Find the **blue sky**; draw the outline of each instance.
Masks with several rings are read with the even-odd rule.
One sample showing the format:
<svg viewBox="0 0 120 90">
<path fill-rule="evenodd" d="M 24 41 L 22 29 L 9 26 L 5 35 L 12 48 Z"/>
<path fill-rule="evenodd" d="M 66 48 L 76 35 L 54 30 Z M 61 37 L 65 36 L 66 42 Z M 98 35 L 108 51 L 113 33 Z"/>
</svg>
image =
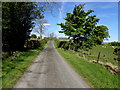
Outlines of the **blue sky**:
<svg viewBox="0 0 120 90">
<path fill-rule="evenodd" d="M 95 11 L 91 14 L 98 16 L 96 17 L 100 19 L 100 20 L 98 24 L 99 25 L 104 25 L 108 27 L 109 29 L 110 38 L 109 39 L 107 42 L 116 41 L 118 41 L 118 2 L 85 2 L 86 5 L 85 6 L 85 11 L 90 10 L 90 9 Z M 57 32 L 62 29 L 60 28 L 61 27 L 57 25 L 57 23 L 61 23 L 66 21 L 62 18 L 66 17 L 66 13 L 72 13 L 73 9 L 74 9 L 75 5 L 83 4 L 84 2 L 58 2 L 60 3 L 56 2 L 59 4 L 59 8 L 52 7 L 54 8 L 53 12 L 53 16 L 47 9 L 45 12 L 45 18 L 48 22 L 50 25 L 45 32 L 46 34 L 54 32 L 55 33 L 57 37 L 64 37 L 65 35 Z M 105 41 L 106 43 L 106 40 Z"/>
</svg>

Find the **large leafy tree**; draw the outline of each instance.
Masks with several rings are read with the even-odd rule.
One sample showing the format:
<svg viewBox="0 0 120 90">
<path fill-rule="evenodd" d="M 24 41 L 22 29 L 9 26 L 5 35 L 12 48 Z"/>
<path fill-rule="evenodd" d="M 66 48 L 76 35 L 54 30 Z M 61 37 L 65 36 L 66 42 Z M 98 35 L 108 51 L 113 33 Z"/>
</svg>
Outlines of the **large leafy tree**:
<svg viewBox="0 0 120 90">
<path fill-rule="evenodd" d="M 99 20 L 100 19 L 96 18 L 96 15 L 91 15 L 91 13 L 95 11 L 91 10 L 87 10 L 89 11 L 85 12 L 84 7 L 85 4 L 81 4 L 77 6 L 76 5 L 73 11 L 73 13 L 67 13 L 65 18 L 63 18 L 67 21 L 65 23 L 57 24 L 61 26 L 62 29 L 63 30 L 58 32 L 63 33 L 68 36 L 70 37 L 68 38 L 72 37 L 74 44 L 76 44 L 76 46 L 81 47 L 85 46 L 89 48 L 93 45 L 97 44 L 101 44 L 103 40 L 104 39 L 108 37 L 109 36 L 108 32 L 108 28 L 107 27 L 103 25 L 99 26 L 97 26 L 97 24 Z"/>
<path fill-rule="evenodd" d="M 10 53 L 8 54 L 12 54 L 13 51 L 19 50 L 23 50 L 25 41 L 29 36 L 29 35 L 31 31 L 34 26 L 34 21 L 37 19 L 43 18 L 43 16 L 42 12 L 44 11 L 43 9 L 38 7 L 36 3 L 30 2 L 5 2 L 3 3 L 2 4 L 2 37 L 3 47 L 3 51 L 6 51 Z"/>
<path fill-rule="evenodd" d="M 92 34 L 93 38 L 94 39 L 95 39 L 94 42 L 98 44 L 101 44 L 105 38 L 107 41 L 108 36 L 109 38 L 108 28 L 106 26 L 102 25 L 99 26 L 96 26 Z M 95 37 L 96 38 L 94 38 L 94 37 Z"/>
</svg>

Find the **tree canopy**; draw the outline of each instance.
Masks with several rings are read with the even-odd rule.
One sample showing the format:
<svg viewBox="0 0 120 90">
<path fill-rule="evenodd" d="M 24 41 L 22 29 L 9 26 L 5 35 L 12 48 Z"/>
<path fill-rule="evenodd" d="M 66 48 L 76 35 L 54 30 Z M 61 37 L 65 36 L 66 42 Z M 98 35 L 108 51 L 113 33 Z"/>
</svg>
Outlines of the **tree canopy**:
<svg viewBox="0 0 120 90">
<path fill-rule="evenodd" d="M 43 14 L 44 10 L 43 9 L 38 7 L 36 3 L 30 2 L 3 2 L 2 5 L 2 37 L 3 47 L 3 51 L 8 51 L 6 52 L 12 53 L 14 51 L 18 50 L 22 50 L 24 46 L 25 41 L 28 37 L 29 39 L 29 35 L 32 30 L 32 29 L 34 26 L 34 21 L 37 19 L 39 19 L 43 18 Z"/>
<path fill-rule="evenodd" d="M 101 44 L 103 41 L 105 39 L 109 37 L 108 30 L 108 28 L 107 27 L 103 25 L 99 26 L 97 26 L 97 22 L 98 23 L 100 19 L 96 18 L 96 15 L 91 15 L 92 12 L 94 12 L 94 10 L 90 10 L 86 11 L 84 9 L 84 5 L 86 4 L 81 4 L 79 5 L 74 7 L 74 9 L 72 13 L 67 13 L 65 18 L 64 18 L 66 22 L 64 23 L 57 24 L 61 26 L 62 29 L 63 30 L 58 32 L 63 33 L 68 36 L 70 37 L 68 38 L 72 38 L 74 43 L 75 44 L 79 47 L 83 47 L 83 46 L 88 48 L 92 48 L 90 47 L 97 44 Z"/>
</svg>

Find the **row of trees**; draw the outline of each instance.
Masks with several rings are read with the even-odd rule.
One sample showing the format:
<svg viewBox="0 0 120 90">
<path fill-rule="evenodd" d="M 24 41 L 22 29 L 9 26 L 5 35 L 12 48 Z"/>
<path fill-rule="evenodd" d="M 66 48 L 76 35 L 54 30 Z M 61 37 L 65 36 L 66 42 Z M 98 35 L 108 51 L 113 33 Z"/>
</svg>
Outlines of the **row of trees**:
<svg viewBox="0 0 120 90">
<path fill-rule="evenodd" d="M 43 24 L 47 23 L 46 22 L 44 19 L 44 12 L 45 10 L 50 11 L 51 15 L 52 14 L 54 13 L 52 11 L 54 10 L 53 6 L 57 8 L 59 8 L 58 4 L 53 2 L 50 2 L 50 3 L 46 1 L 46 2 L 42 3 L 44 2 L 39 3 L 29 2 L 3 2 L 2 5 L 2 41 L 3 47 L 2 45 L 3 52 L 8 52 L 10 56 L 15 51 L 16 51 L 20 50 L 19 51 L 24 49 L 24 45 L 26 41 L 30 38 L 30 33 L 35 25 L 37 25 L 41 28 L 37 28 L 37 30 L 40 35 L 44 33 L 43 30 L 44 32 L 43 28 L 44 30 Z"/>
<path fill-rule="evenodd" d="M 56 38 L 56 36 L 53 32 L 49 34 L 48 33 L 48 38 L 52 38 L 50 39 Z M 37 39 L 35 38 L 41 39 L 39 35 L 38 38 L 36 34 L 31 34 L 30 38 L 34 38 Z"/>
<path fill-rule="evenodd" d="M 45 9 L 46 10 L 50 11 L 53 14 L 52 10 L 54 5 L 57 9 L 58 8 L 58 4 L 56 3 L 47 3 L 49 2 L 44 3 L 40 3 L 26 2 L 6 2 L 2 3 L 2 33 L 3 33 L 2 37 L 3 47 L 3 51 L 8 52 L 11 54 L 15 51 L 19 50 L 23 50 L 24 49 L 24 45 L 27 39 L 30 38 L 30 33 L 35 25 L 35 23 L 37 24 L 39 28 L 37 28 L 35 32 L 39 33 L 41 37 L 41 34 L 43 34 L 46 28 L 43 26 L 50 26 L 47 24 L 47 20 L 45 20 L 43 14 Z M 55 37 L 54 33 L 52 33 L 48 36 L 51 38 Z M 32 37 L 36 38 L 36 37 L 34 34 Z M 39 38 L 41 38 L 40 36 Z"/>
<path fill-rule="evenodd" d="M 12 51 L 23 50 L 25 42 L 29 37 L 30 31 L 31 33 L 33 26 L 34 28 L 35 23 L 34 23 L 36 19 L 40 19 L 44 17 L 43 14 L 44 10 L 43 7 L 37 7 L 39 6 L 35 3 L 31 2 L 3 2 L 2 5 L 2 39 L 3 47 L 3 51 L 8 52 L 10 55 L 14 52 Z"/>
<path fill-rule="evenodd" d="M 62 29 L 63 30 L 58 32 L 63 33 L 71 38 L 73 42 L 69 42 L 72 43 L 74 43 L 75 49 L 76 47 L 75 51 L 76 50 L 79 48 L 91 48 L 93 45 L 100 44 L 104 41 L 103 40 L 108 38 L 109 36 L 108 32 L 108 28 L 107 27 L 103 25 L 97 26 L 97 24 L 99 21 L 99 19 L 95 17 L 97 16 L 95 15 L 90 14 L 95 11 L 93 10 L 89 10 L 86 12 L 85 13 L 84 6 L 86 4 L 81 4 L 77 6 L 76 5 L 73 11 L 73 13 L 67 13 L 65 18 L 64 18 L 66 22 L 64 23 L 57 24 L 61 26 Z M 70 43 L 69 45 L 71 45 Z"/>
<path fill-rule="evenodd" d="M 110 42 L 112 43 L 108 43 L 109 45 L 114 46 L 120 46 L 120 43 L 118 42 Z"/>
</svg>

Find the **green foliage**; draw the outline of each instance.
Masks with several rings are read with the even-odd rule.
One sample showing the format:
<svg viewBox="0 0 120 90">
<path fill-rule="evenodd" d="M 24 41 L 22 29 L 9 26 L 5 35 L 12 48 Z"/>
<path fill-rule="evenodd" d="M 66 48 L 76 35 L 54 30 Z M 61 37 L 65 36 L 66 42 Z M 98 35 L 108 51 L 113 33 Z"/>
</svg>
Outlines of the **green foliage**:
<svg viewBox="0 0 120 90">
<path fill-rule="evenodd" d="M 114 60 L 118 60 L 120 63 L 120 48 L 115 48 L 113 52 L 113 54 L 117 55 L 116 59 L 115 57 Z"/>
<path fill-rule="evenodd" d="M 116 46 L 120 46 L 120 43 L 118 42 L 112 42 L 110 43 L 109 44 L 109 45 Z"/>
<path fill-rule="evenodd" d="M 27 49 L 31 49 L 34 48 L 32 49 L 36 48 L 41 47 L 41 43 L 37 40 L 28 40 L 30 41 L 26 41 L 25 46 Z"/>
<path fill-rule="evenodd" d="M 60 41 L 58 39 L 54 39 L 55 45 L 56 43 L 55 47 L 58 48 L 59 47 Z"/>
<path fill-rule="evenodd" d="M 41 40 L 40 43 L 41 46 L 39 48 L 35 49 L 30 49 L 22 52 L 18 51 L 14 52 L 13 55 L 14 56 L 10 56 L 8 57 L 6 53 L 4 55 L 3 53 L 2 70 L 2 87 L 5 88 L 13 88 L 13 87 L 19 79 L 23 74 L 24 72 L 28 67 L 32 61 L 32 60 L 36 58 L 36 56 L 41 52 L 39 51 L 43 50 L 48 40 L 49 39 L 44 39 L 46 40 Z"/>
<path fill-rule="evenodd" d="M 2 87 L 7 88 L 12 88 L 13 86 L 20 77 L 20 75 L 21 77 L 25 69 L 29 66 L 30 62 L 34 59 L 39 52 L 40 51 L 42 50 L 38 49 L 33 49 L 35 50 L 31 50 L 24 52 L 26 51 L 22 52 L 17 52 L 15 53 L 16 55 L 17 56 L 13 55 L 15 56 L 10 56 L 10 57 L 5 59 L 2 64 Z"/>
<path fill-rule="evenodd" d="M 9 54 L 13 54 L 13 51 L 22 50 L 24 47 L 25 42 L 29 37 L 29 35 L 31 31 L 34 26 L 34 22 L 32 21 L 35 21 L 37 19 L 43 18 L 42 12 L 43 12 L 42 8 L 40 9 L 37 5 L 36 3 L 30 2 L 3 2 L 2 5 L 2 34 L 3 50 L 5 52 L 9 52 Z"/>
<path fill-rule="evenodd" d="M 109 62 L 113 64 L 114 65 L 118 65 L 118 61 L 115 61 L 114 58 L 116 58 L 116 55 L 113 54 L 114 50 L 115 49 L 111 47 L 113 46 L 105 45 L 98 45 L 94 46 L 92 49 L 88 49 L 90 50 L 86 52 L 91 54 L 90 55 L 86 55 L 86 58 L 89 60 L 97 60 L 98 54 L 100 51 L 100 61 L 105 62 L 103 63 Z M 105 49 L 105 47 L 106 47 L 106 48 Z M 115 46 L 115 48 L 116 48 L 116 47 Z"/>
<path fill-rule="evenodd" d="M 118 55 L 120 51 L 120 48 L 115 48 L 113 54 Z"/>
<path fill-rule="evenodd" d="M 71 41 L 73 40 L 67 41 L 60 41 L 57 39 L 53 40 L 55 41 L 57 48 L 62 48 L 66 50 L 72 50 L 77 51 L 79 47 L 78 44 L 75 44 Z"/>
<path fill-rule="evenodd" d="M 32 34 L 31 37 L 32 38 L 37 38 L 36 34 Z"/>
<path fill-rule="evenodd" d="M 68 41 L 60 41 L 58 48 L 63 48 L 67 42 Z"/>
<path fill-rule="evenodd" d="M 40 39 L 40 37 L 36 38 L 39 39 Z"/>
<path fill-rule="evenodd" d="M 70 51 L 66 51 L 62 49 L 57 49 L 59 52 L 65 59 L 73 68 L 77 73 L 78 71 L 78 75 L 79 73 L 89 84 L 92 88 L 120 88 L 119 85 L 120 82 L 118 77 L 120 76 L 120 75 L 114 75 L 110 72 L 104 67 L 100 65 L 88 62 L 87 61 L 80 58 L 76 55 L 76 52 Z"/>
<path fill-rule="evenodd" d="M 79 51 L 78 54 L 78 55 L 82 57 L 85 56 L 86 59 L 89 60 L 97 60 L 99 51 L 101 53 L 100 56 L 100 61 L 104 62 L 104 63 L 108 62 L 113 64 L 114 65 L 118 65 L 119 57 L 118 58 L 119 53 L 118 53 L 120 50 L 116 47 L 112 48 L 114 47 L 107 45 L 96 45 L 91 48 L 89 44 L 90 44 L 92 43 L 86 44 L 84 44 L 86 45 L 81 47 L 83 48 L 77 49 L 80 47 L 76 45 L 72 42 L 68 41 L 60 41 L 56 39 L 55 41 L 56 47 L 57 48 L 63 48 L 65 50 L 70 50 Z"/>
<path fill-rule="evenodd" d="M 102 45 L 103 40 L 108 38 L 109 36 L 108 32 L 108 28 L 106 26 L 102 25 L 100 26 L 96 26 L 93 32 L 93 34 L 92 38 L 94 41 L 94 43 L 96 43 L 100 45 L 101 43 Z"/>
<path fill-rule="evenodd" d="M 83 46 L 87 48 L 91 48 L 92 46 L 96 44 L 100 44 L 102 43 L 104 39 L 109 37 L 108 30 L 108 28 L 107 27 L 103 25 L 99 26 L 96 26 L 99 20 L 100 19 L 96 18 L 96 15 L 91 15 L 91 13 L 95 11 L 91 10 L 88 10 L 86 13 L 84 10 L 84 4 L 80 4 L 80 5 L 74 7 L 73 13 L 67 13 L 65 18 L 63 18 L 67 21 L 65 23 L 57 24 L 61 26 L 62 30 L 63 31 L 59 31 L 59 33 L 63 33 L 68 36 L 70 37 L 68 38 L 72 37 L 73 41 L 73 43 L 79 47 L 83 47 Z"/>
</svg>

